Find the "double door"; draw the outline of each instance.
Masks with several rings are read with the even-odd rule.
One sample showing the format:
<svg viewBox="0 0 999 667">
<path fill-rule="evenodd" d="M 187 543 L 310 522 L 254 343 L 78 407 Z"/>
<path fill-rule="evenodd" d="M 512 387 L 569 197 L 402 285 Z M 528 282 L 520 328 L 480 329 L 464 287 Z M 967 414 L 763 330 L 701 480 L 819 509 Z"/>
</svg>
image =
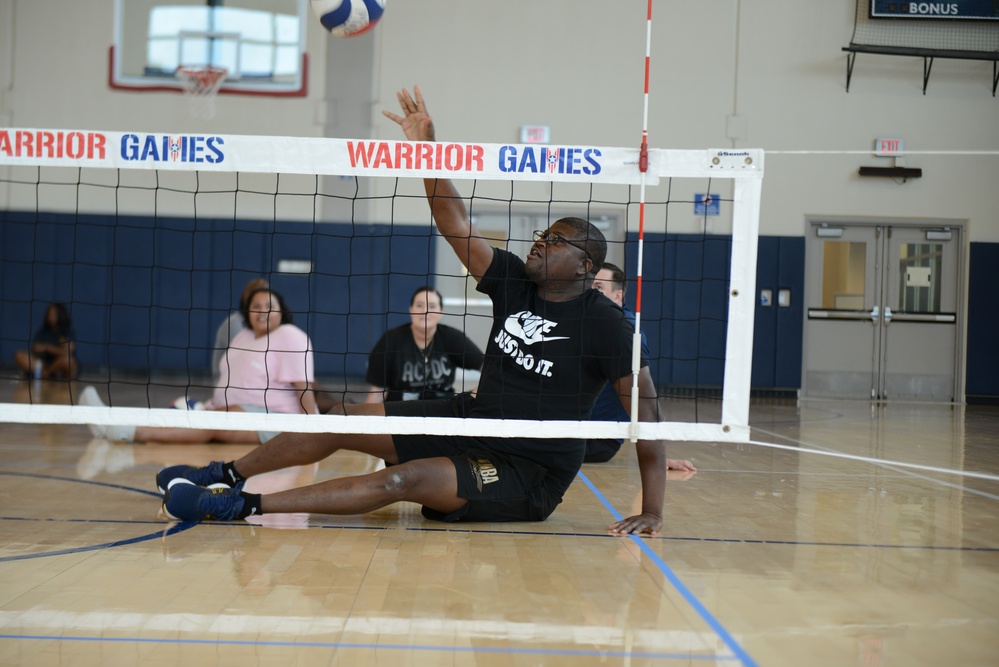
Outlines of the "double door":
<svg viewBox="0 0 999 667">
<path fill-rule="evenodd" d="M 959 303 L 962 254 L 960 226 L 897 224 L 852 224 L 812 221 L 806 243 L 806 317 L 804 335 L 803 393 L 807 397 L 867 398 L 877 400 L 903 400 L 960 401 L 958 362 L 960 358 Z"/>
</svg>

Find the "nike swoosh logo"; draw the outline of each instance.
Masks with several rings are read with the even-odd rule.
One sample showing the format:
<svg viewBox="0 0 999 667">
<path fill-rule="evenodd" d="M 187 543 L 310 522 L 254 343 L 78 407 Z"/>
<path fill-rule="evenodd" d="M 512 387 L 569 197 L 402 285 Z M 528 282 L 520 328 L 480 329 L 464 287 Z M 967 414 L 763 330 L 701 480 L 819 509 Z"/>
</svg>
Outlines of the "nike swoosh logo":
<svg viewBox="0 0 999 667">
<path fill-rule="evenodd" d="M 555 336 L 549 336 L 543 335 L 549 330 L 555 327 L 558 323 L 550 322 L 528 311 L 522 311 L 511 315 L 506 319 L 505 328 L 508 333 L 529 345 L 539 342 L 546 342 L 569 339 L 569 337 Z"/>
</svg>

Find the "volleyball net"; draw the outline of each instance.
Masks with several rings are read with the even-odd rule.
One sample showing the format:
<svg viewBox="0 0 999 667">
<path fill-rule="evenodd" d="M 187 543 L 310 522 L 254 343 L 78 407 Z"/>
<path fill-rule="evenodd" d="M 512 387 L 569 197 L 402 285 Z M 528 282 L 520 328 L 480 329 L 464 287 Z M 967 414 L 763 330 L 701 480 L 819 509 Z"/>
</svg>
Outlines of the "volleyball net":
<svg viewBox="0 0 999 667">
<path fill-rule="evenodd" d="M 410 297 L 417 287 L 432 285 L 444 296 L 444 323 L 460 330 L 486 351 L 493 310 L 433 226 L 422 178 L 452 178 L 475 225 L 490 243 L 525 258 L 535 232 L 568 215 L 588 219 L 602 230 L 608 241 L 607 260 L 623 268 L 630 282 L 625 304 L 639 311 L 640 328 L 648 340 L 650 370 L 659 392 L 663 421 L 656 424 L 585 422 L 587 436 L 747 442 L 755 301 L 756 254 L 764 156 L 759 150 L 648 150 L 648 171 L 639 171 L 640 149 L 526 144 L 447 143 L 221 135 L 188 135 L 0 128 L 0 244 L 4 274 L 0 291 L 0 382 L 25 385 L 26 401 L 0 403 L 0 422 L 129 425 L 275 431 L 561 437 L 580 434 L 581 422 L 268 414 L 169 409 L 174 398 L 206 399 L 212 395 L 216 329 L 237 307 L 245 283 L 262 277 L 285 298 L 295 324 L 309 335 L 319 391 L 336 402 L 363 400 L 365 371 L 371 349 L 385 331 L 408 321 Z M 67 305 L 81 369 L 71 395 L 84 385 L 97 386 L 110 407 L 43 404 L 12 362 L 15 350 L 28 347 L 53 301 Z"/>
</svg>

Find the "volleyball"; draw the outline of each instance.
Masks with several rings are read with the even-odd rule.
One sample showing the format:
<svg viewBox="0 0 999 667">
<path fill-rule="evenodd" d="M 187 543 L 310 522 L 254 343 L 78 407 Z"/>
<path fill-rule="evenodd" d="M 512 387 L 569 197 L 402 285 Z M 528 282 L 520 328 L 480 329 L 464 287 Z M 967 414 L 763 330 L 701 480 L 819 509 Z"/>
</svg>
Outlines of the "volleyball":
<svg viewBox="0 0 999 667">
<path fill-rule="evenodd" d="M 323 26 L 333 35 L 339 37 L 350 37 L 362 34 L 373 28 L 382 15 L 386 0 L 310 0 L 313 11 Z"/>
</svg>

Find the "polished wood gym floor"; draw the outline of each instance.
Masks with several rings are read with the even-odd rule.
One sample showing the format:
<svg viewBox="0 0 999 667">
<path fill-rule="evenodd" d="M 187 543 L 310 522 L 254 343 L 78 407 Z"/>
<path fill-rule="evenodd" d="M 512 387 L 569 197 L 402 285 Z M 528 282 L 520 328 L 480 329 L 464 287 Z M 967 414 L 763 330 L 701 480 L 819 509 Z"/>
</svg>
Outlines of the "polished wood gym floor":
<svg viewBox="0 0 999 667">
<path fill-rule="evenodd" d="M 608 464 L 587 465 L 555 514 L 546 523 L 444 525 L 424 521 L 416 506 L 402 504 L 360 517 L 278 515 L 224 524 L 167 523 L 152 478 L 163 465 L 236 458 L 246 446 L 119 445 L 92 439 L 84 426 L 2 424 L 0 441 L 0 665 L 481 665 L 731 665 L 996 666 L 999 658 L 999 407 L 762 400 L 752 405 L 753 440 L 782 446 L 672 443 L 669 455 L 691 459 L 700 471 L 669 480 L 666 529 L 656 538 L 621 538 L 605 533 L 614 516 L 634 511 L 639 485 L 635 456 L 626 450 Z M 275 473 L 252 481 L 258 491 L 373 470 L 374 460 L 340 452 L 317 466 Z M 28 382 L 0 383 L 0 401 L 28 401 Z M 68 385 L 41 382 L 43 402 L 68 402 Z M 920 468 L 861 460 L 867 458 L 925 466 Z M 961 471 L 991 475 L 993 479 L 953 474 Z"/>
</svg>

